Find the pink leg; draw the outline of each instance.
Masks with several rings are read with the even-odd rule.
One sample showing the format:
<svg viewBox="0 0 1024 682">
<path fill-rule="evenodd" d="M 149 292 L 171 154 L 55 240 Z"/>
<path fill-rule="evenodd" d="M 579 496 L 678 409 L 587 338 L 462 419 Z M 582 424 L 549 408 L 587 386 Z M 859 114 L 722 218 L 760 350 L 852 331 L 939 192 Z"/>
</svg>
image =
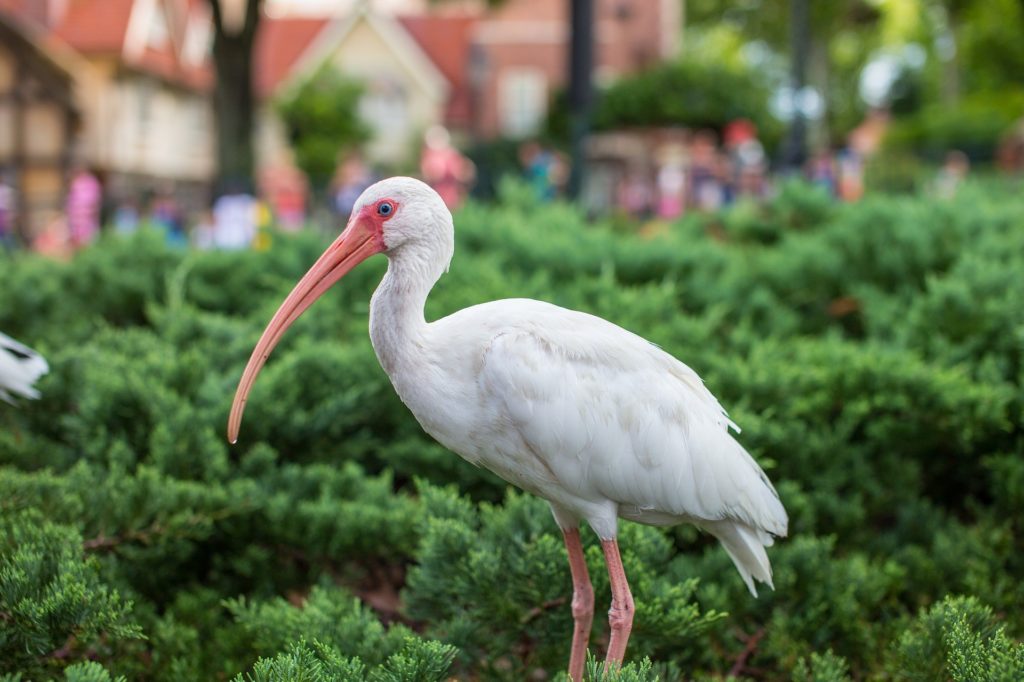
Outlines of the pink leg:
<svg viewBox="0 0 1024 682">
<path fill-rule="evenodd" d="M 572 612 L 574 620 L 574 630 L 569 668 L 569 674 L 573 682 L 582 682 L 588 642 L 592 623 L 594 607 L 594 595 L 583 553 L 579 530 L 575 528 L 562 530 L 568 555 L 573 584 Z"/>
<path fill-rule="evenodd" d="M 628 585 L 616 540 L 601 540 L 609 575 L 612 597 L 609 619 L 611 635 L 605 664 L 618 666 L 623 662 L 627 643 L 631 630 L 634 612 L 634 602 Z"/>
</svg>

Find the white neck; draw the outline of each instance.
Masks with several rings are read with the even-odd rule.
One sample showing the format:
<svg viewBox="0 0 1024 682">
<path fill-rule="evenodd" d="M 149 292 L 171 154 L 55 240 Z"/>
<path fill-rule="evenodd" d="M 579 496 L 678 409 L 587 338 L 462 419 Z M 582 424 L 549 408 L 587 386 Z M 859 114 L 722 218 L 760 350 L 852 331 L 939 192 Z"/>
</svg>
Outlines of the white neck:
<svg viewBox="0 0 1024 682">
<path fill-rule="evenodd" d="M 418 358 L 428 326 L 423 312 L 427 296 L 446 268 L 452 253 L 452 244 L 417 243 L 404 246 L 388 253 L 389 265 L 386 273 L 371 299 L 370 312 L 370 333 L 372 345 L 383 368 L 394 379 L 394 374 Z"/>
</svg>

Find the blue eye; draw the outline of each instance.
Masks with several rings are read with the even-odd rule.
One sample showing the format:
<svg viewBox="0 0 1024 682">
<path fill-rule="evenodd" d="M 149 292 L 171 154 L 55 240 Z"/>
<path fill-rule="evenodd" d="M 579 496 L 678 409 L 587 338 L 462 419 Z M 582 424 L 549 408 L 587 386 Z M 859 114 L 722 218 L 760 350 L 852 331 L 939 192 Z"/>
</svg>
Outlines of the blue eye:
<svg viewBox="0 0 1024 682">
<path fill-rule="evenodd" d="M 378 205 L 377 211 L 379 215 L 384 216 L 388 216 L 392 214 L 394 210 L 394 206 L 392 203 L 385 201 Z"/>
</svg>

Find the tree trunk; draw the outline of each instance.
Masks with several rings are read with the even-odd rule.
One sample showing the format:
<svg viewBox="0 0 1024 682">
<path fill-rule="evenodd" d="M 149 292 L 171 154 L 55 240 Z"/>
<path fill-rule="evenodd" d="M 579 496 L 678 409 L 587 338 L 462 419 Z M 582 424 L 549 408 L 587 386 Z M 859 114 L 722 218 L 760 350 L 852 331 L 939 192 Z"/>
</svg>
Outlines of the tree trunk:
<svg viewBox="0 0 1024 682">
<path fill-rule="evenodd" d="M 831 141 L 829 119 L 833 114 L 830 104 L 830 70 L 828 44 L 824 41 L 817 39 L 812 36 L 810 40 L 808 73 L 809 77 L 809 82 L 818 92 L 821 98 L 821 115 L 813 121 L 808 122 L 809 133 L 808 137 L 809 145 L 811 151 L 828 148 Z"/>
<path fill-rule="evenodd" d="M 246 14 L 240 27 L 226 25 L 221 5 L 224 0 L 209 0 L 213 11 L 214 25 L 213 55 L 216 80 L 214 95 L 214 108 L 216 121 L 217 177 L 216 190 L 218 194 L 229 188 L 252 190 L 254 165 L 253 138 L 255 101 L 252 79 L 252 60 L 256 29 L 260 18 L 261 0 L 246 0 Z"/>
<path fill-rule="evenodd" d="M 945 104 L 954 105 L 959 102 L 961 92 L 960 79 L 960 62 L 958 33 L 954 18 L 951 17 L 946 36 L 949 41 L 949 51 L 943 62 L 943 70 L 942 99 Z"/>
</svg>

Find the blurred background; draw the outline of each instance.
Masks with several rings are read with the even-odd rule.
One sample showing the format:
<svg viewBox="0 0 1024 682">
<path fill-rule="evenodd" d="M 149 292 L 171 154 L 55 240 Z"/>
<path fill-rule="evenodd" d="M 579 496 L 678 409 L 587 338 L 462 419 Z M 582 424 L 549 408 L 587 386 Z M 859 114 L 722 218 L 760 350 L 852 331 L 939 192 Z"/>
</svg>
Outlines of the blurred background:
<svg viewBox="0 0 1024 682">
<path fill-rule="evenodd" d="M 401 173 L 427 179 L 454 208 L 468 195 L 491 199 L 502 176 L 517 175 L 530 184 L 541 202 L 563 195 L 578 199 L 589 213 L 673 220 L 689 210 L 713 210 L 741 199 L 770 197 L 780 176 L 802 176 L 843 201 L 857 201 L 866 191 L 951 193 L 970 172 L 1018 174 L 1024 166 L 1024 40 L 1024 4 L 1015 0 L 742 0 L 489 0 L 0 0 L 0 239 L 61 256 L 93 239 L 102 227 L 129 233 L 145 222 L 166 230 L 171 241 L 229 248 L 258 243 L 261 225 L 297 229 L 311 219 L 326 230 L 339 227 L 360 191 L 378 177 Z"/>
</svg>

